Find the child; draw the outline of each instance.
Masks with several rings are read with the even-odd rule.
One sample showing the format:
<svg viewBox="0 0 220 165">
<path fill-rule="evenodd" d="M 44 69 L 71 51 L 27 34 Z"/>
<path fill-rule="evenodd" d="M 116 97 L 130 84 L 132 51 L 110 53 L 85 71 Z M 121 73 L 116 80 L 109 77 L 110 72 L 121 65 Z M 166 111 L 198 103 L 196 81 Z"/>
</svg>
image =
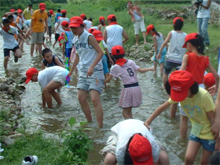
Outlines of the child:
<svg viewBox="0 0 220 165">
<path fill-rule="evenodd" d="M 63 64 L 62 60 L 57 56 L 56 55 L 52 55 L 52 51 L 48 48 L 46 48 L 42 51 L 42 55 L 44 59 L 41 61 L 41 70 L 45 69 L 45 67 L 59 66 L 64 67 Z"/>
<path fill-rule="evenodd" d="M 203 146 L 203 152 L 200 164 L 208 164 L 209 158 L 215 150 L 215 138 L 211 131 L 211 127 L 214 122 L 214 116 L 215 116 L 214 112 L 215 106 L 212 97 L 205 89 L 199 88 L 197 83 L 191 73 L 186 71 L 181 70 L 179 71 L 175 71 L 170 75 L 169 80 L 165 85 L 166 90 L 168 94 L 169 94 L 171 98 L 163 104 L 157 108 L 151 116 L 146 120 L 145 125 L 148 127 L 155 118 L 167 108 L 172 104 L 179 102 L 187 116 L 190 120 L 192 124 L 191 134 L 187 148 L 185 158 L 185 165 L 193 164 L 196 156 L 201 145 Z"/>
<path fill-rule="evenodd" d="M 164 48 L 168 43 L 170 40 L 170 45 L 169 45 L 166 57 L 166 59 L 164 67 L 163 82 L 163 86 L 167 82 L 169 73 L 170 73 L 172 69 L 177 67 L 181 66 L 183 57 L 184 53 L 185 55 L 186 49 L 181 47 L 184 43 L 185 36 L 187 35 L 186 33 L 182 32 L 183 23 L 183 19 L 180 17 L 176 17 L 173 21 L 173 28 L 175 29 L 170 32 L 165 40 L 162 45 L 157 56 L 157 59 L 161 59 L 161 54 Z"/>
<path fill-rule="evenodd" d="M 64 32 L 64 31 L 60 25 L 59 27 L 57 21 L 54 26 L 55 29 L 57 29 L 55 32 L 55 40 L 53 46 L 54 48 L 55 46 L 55 45 L 57 42 L 62 32 Z M 58 20 L 60 17 L 59 15 Z"/>
<path fill-rule="evenodd" d="M 52 28 L 52 16 L 54 16 L 54 11 L 53 10 L 49 10 L 48 14 L 47 12 L 48 16 L 48 20 L 47 18 L 48 27 L 49 37 L 49 42 L 51 42 Z"/>
<path fill-rule="evenodd" d="M 3 26 L 4 27 L 0 28 L 0 35 L 4 36 L 3 37 L 4 42 L 3 46 L 4 50 L 4 69 L 7 69 L 7 65 L 9 60 L 10 55 L 10 51 L 13 51 L 14 53 L 14 61 L 17 62 L 19 57 L 20 59 L 22 56 L 21 52 L 19 48 L 18 42 L 16 40 L 14 35 L 18 35 L 18 33 L 16 29 L 14 27 L 10 26 L 10 21 L 8 19 L 4 19 L 3 22 Z M 20 37 L 24 40 L 22 36 Z"/>
<path fill-rule="evenodd" d="M 22 29 L 23 25 L 23 21 L 24 23 L 22 16 L 23 11 L 20 9 L 18 9 L 17 12 L 17 17 L 15 22 L 17 26 L 21 29 Z M 21 50 L 22 52 L 23 50 L 23 44 L 24 44 L 23 40 L 19 37 L 18 38 L 18 43 Z M 22 33 L 23 35 L 23 32 Z"/>
<path fill-rule="evenodd" d="M 152 24 L 147 27 L 147 31 L 146 35 L 149 34 L 153 36 L 152 38 L 154 42 L 154 44 L 155 52 L 153 57 L 154 63 L 154 69 L 156 73 L 157 64 L 157 60 L 158 61 L 156 57 L 156 56 L 158 53 L 164 41 L 164 37 L 162 33 L 156 31 L 156 30 L 153 24 Z M 164 47 L 164 48 L 161 53 L 162 53 L 161 57 L 159 61 L 160 69 L 160 73 L 162 77 L 163 71 L 165 58 L 166 52 L 166 47 Z"/>
<path fill-rule="evenodd" d="M 105 79 L 105 83 L 109 82 L 113 77 L 120 77 L 123 83 L 124 87 L 124 88 L 121 92 L 121 96 L 119 102 L 119 107 L 123 107 L 123 111 L 122 113 L 125 119 L 126 119 L 132 118 L 132 108 L 140 106 L 142 102 L 142 98 L 141 89 L 138 83 L 136 71 L 139 71 L 140 73 L 144 73 L 148 71 L 154 71 L 154 68 L 140 68 L 136 65 L 134 61 L 123 58 L 125 53 L 123 47 L 119 45 L 117 45 L 112 48 L 112 53 L 113 57 L 116 61 L 116 63 L 112 68 L 110 74 L 106 80 Z"/>
<path fill-rule="evenodd" d="M 108 51 L 106 43 L 105 44 L 104 39 L 101 31 L 97 30 L 96 30 L 91 34 L 93 34 L 99 44 L 99 45 L 101 48 L 103 52 L 105 52 L 102 58 L 103 69 L 105 77 L 106 79 L 109 75 L 109 71 L 108 67 L 107 58 L 108 58 L 111 64 L 115 64 L 114 63 L 112 60 Z"/>
<path fill-rule="evenodd" d="M 34 82 L 39 82 L 42 92 L 42 107 L 45 108 L 46 108 L 46 103 L 48 108 L 53 108 L 52 105 L 52 97 L 50 96 L 54 96 L 53 97 L 60 106 L 62 102 L 60 97 L 58 93 L 54 90 L 57 89 L 58 89 L 64 85 L 65 85 L 66 77 L 68 75 L 69 71 L 59 66 L 54 66 L 45 69 L 41 71 L 39 71 L 35 68 L 31 68 L 27 70 L 26 75 L 26 85 L 31 79 L 33 83 Z"/>
<path fill-rule="evenodd" d="M 206 90 L 208 91 L 210 87 L 214 86 L 216 84 L 216 80 L 213 74 L 211 73 L 207 73 L 204 77 L 203 82 Z"/>
<path fill-rule="evenodd" d="M 106 26 L 105 21 L 105 17 L 101 16 L 100 18 L 99 16 L 99 20 L 100 24 L 98 26 L 98 30 L 100 30 L 104 35 L 104 33 Z"/>
<path fill-rule="evenodd" d="M 78 99 L 80 103 L 82 109 L 86 117 L 88 122 L 92 121 L 91 111 L 89 105 L 87 101 L 87 97 L 90 91 L 92 103 L 93 103 L 98 124 L 99 127 L 102 127 L 103 123 L 103 111 L 102 106 L 100 100 L 100 95 L 104 86 L 104 80 L 103 67 L 101 59 L 103 55 L 102 49 L 101 49 L 96 40 L 93 36 L 84 29 L 84 24 L 82 18 L 77 16 L 73 16 L 70 20 L 69 26 L 75 36 L 73 40 L 74 45 L 77 53 L 69 74 L 68 76 L 71 76 L 77 64 L 79 78 L 77 86 L 78 90 Z"/>
</svg>

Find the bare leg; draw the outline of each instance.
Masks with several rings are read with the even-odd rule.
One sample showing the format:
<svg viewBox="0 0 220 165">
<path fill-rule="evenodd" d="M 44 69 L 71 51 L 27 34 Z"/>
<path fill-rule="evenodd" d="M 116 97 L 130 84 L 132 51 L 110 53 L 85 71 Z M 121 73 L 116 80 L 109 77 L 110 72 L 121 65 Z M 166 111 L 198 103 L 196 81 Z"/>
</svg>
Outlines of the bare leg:
<svg viewBox="0 0 220 165">
<path fill-rule="evenodd" d="M 42 50 L 42 44 L 38 44 L 38 49 L 40 57 L 41 56 Z"/>
<path fill-rule="evenodd" d="M 54 48 L 57 41 L 54 41 L 53 48 Z"/>
<path fill-rule="evenodd" d="M 116 156 L 110 153 L 107 153 L 104 159 L 104 164 L 102 165 L 116 165 L 117 161 L 116 158 Z"/>
<path fill-rule="evenodd" d="M 4 69 L 7 69 L 8 62 L 9 60 L 9 56 L 5 56 L 7 57 L 4 57 Z"/>
<path fill-rule="evenodd" d="M 84 113 L 88 122 L 91 122 L 92 120 L 91 111 L 89 105 L 87 101 L 88 92 L 84 90 L 79 89 L 78 92 L 78 99 L 81 106 L 82 110 Z"/>
<path fill-rule="evenodd" d="M 185 158 L 185 163 L 183 164 L 188 165 L 193 165 L 195 158 L 199 149 L 201 145 L 200 143 L 193 141 L 190 140 L 188 144 L 186 153 Z"/>
<path fill-rule="evenodd" d="M 212 151 L 208 151 L 204 149 L 203 150 L 202 156 L 200 162 L 201 165 L 205 165 L 209 164 L 209 160 L 211 155 L 212 155 L 213 152 Z"/>
<path fill-rule="evenodd" d="M 136 36 L 136 46 L 138 46 L 139 40 L 139 34 L 134 35 Z"/>
<path fill-rule="evenodd" d="M 31 55 L 33 58 L 34 48 L 34 44 L 31 44 Z"/>
<path fill-rule="evenodd" d="M 182 138 L 186 138 L 187 134 L 188 126 L 188 117 L 186 116 L 181 115 L 180 128 L 180 135 Z"/>
<path fill-rule="evenodd" d="M 147 32 L 142 32 L 142 33 L 144 40 L 144 44 L 148 43 L 146 41 L 146 34 L 145 33 Z"/>
<path fill-rule="evenodd" d="M 165 88 L 165 85 L 168 80 L 168 75 L 164 73 L 163 74 L 163 84 Z"/>
<path fill-rule="evenodd" d="M 170 115 L 171 117 L 175 117 L 177 109 L 178 103 L 174 104 L 172 104 L 170 108 Z"/>
<path fill-rule="evenodd" d="M 90 95 L 91 95 L 91 99 L 95 109 L 95 112 L 97 120 L 98 126 L 101 128 L 103 125 L 103 110 L 100 99 L 100 95 L 98 91 L 94 90 L 91 90 Z"/>
<path fill-rule="evenodd" d="M 160 63 L 160 71 L 161 77 L 163 75 L 164 63 Z"/>
<path fill-rule="evenodd" d="M 156 73 L 158 71 L 156 70 L 157 68 L 157 61 L 154 61 L 154 69 Z"/>
<path fill-rule="evenodd" d="M 168 156 L 166 152 L 167 151 L 160 151 L 159 161 L 159 165 L 169 165 L 170 164 Z"/>
<path fill-rule="evenodd" d="M 57 102 L 61 104 L 62 102 L 59 95 L 54 93 L 55 92 L 54 90 L 59 88 L 63 85 L 61 83 L 57 82 L 56 82 L 52 80 L 52 81 L 45 86 L 43 90 L 45 101 L 47 104 L 48 108 L 52 108 L 52 98 L 51 96 L 53 92 L 53 96 L 54 95 Z"/>
<path fill-rule="evenodd" d="M 19 58 L 23 57 L 22 56 L 21 50 L 20 49 L 16 49 L 15 52 L 15 56 Z"/>
<path fill-rule="evenodd" d="M 130 108 L 123 108 L 123 112 L 122 113 L 125 119 L 132 119 L 132 107 L 128 107 Z"/>
<path fill-rule="evenodd" d="M 60 98 L 59 94 L 55 91 L 51 91 L 51 94 L 56 101 L 59 105 L 62 104 L 61 98 Z"/>
</svg>

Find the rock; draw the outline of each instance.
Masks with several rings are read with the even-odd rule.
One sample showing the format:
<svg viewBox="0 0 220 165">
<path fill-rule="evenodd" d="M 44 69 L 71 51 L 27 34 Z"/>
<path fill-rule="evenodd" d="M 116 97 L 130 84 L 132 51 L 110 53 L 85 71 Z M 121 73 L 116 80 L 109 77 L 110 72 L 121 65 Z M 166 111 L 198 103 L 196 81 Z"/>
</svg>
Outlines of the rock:
<svg viewBox="0 0 220 165">
<path fill-rule="evenodd" d="M 4 83 L 1 83 L 0 86 L 0 91 L 7 91 L 9 87 L 10 86 Z"/>
<path fill-rule="evenodd" d="M 1 140 L 3 140 L 1 141 L 7 145 L 11 145 L 14 144 L 15 140 L 10 138 L 11 137 L 3 136 Z"/>
<path fill-rule="evenodd" d="M 169 13 L 171 14 L 167 14 L 167 18 L 175 18 L 177 15 L 177 13 Z"/>
<path fill-rule="evenodd" d="M 23 134 L 15 132 L 13 135 L 7 136 L 11 139 L 15 139 L 19 137 L 23 136 Z"/>
<path fill-rule="evenodd" d="M 19 84 L 18 86 L 17 84 L 15 88 L 19 90 L 23 91 L 27 88 L 23 85 Z"/>
</svg>

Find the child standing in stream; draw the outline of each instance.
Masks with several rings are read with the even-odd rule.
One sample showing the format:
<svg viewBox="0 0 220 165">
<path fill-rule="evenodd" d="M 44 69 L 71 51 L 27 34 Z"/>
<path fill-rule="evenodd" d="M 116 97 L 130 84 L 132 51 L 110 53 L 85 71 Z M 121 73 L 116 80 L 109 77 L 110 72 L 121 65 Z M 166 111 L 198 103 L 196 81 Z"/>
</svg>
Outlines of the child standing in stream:
<svg viewBox="0 0 220 165">
<path fill-rule="evenodd" d="M 116 63 L 112 68 L 110 74 L 105 81 L 105 83 L 109 82 L 113 77 L 120 77 L 123 83 L 124 87 L 121 92 L 121 94 L 119 102 L 119 107 L 123 107 L 123 111 L 122 113 L 125 119 L 133 118 L 132 117 L 132 108 L 140 106 L 142 103 L 142 96 L 141 89 L 138 83 L 137 74 L 136 72 L 144 73 L 148 71 L 154 71 L 154 68 L 140 68 L 140 67 L 136 65 L 134 61 L 125 59 L 124 56 L 125 53 L 123 47 L 119 45 L 117 45 L 112 48 L 111 52 L 113 56 L 116 61 Z"/>
</svg>

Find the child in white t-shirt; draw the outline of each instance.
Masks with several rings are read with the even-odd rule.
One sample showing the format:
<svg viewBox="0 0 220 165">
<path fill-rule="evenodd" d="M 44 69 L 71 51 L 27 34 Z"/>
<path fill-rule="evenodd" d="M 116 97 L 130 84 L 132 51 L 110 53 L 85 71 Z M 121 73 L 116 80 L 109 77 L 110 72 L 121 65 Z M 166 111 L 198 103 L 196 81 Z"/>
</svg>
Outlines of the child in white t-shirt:
<svg viewBox="0 0 220 165">
<path fill-rule="evenodd" d="M 42 107 L 45 108 L 46 108 L 46 103 L 48 108 L 52 108 L 52 99 L 51 95 L 56 100 L 59 105 L 62 103 L 61 99 L 59 95 L 55 90 L 65 85 L 66 77 L 68 75 L 69 71 L 62 67 L 58 66 L 54 66 L 45 69 L 41 71 L 39 71 L 35 68 L 31 68 L 27 70 L 26 75 L 26 85 L 31 79 L 33 83 L 34 82 L 39 82 L 42 92 Z"/>
</svg>

